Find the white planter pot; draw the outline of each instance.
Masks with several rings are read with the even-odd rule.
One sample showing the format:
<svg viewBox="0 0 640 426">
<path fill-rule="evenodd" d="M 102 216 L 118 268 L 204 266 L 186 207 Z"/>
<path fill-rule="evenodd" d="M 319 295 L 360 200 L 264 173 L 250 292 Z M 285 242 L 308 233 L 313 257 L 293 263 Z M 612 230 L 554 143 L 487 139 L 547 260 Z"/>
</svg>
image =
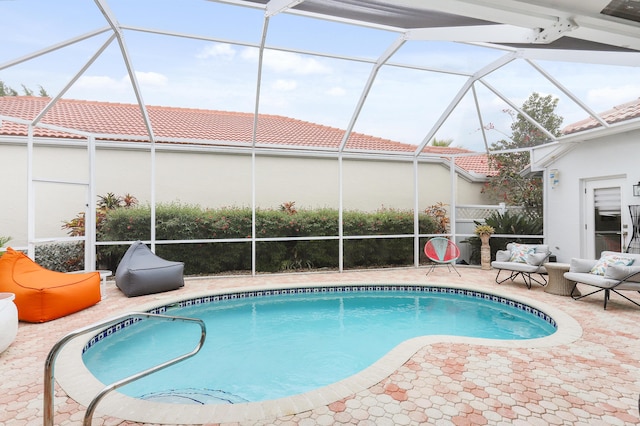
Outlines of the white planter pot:
<svg viewBox="0 0 640 426">
<path fill-rule="evenodd" d="M 15 294 L 11 293 L 0 293 L 0 353 L 7 349 L 16 338 L 18 329 L 18 314 L 16 305 L 13 301 L 15 298 Z"/>
</svg>

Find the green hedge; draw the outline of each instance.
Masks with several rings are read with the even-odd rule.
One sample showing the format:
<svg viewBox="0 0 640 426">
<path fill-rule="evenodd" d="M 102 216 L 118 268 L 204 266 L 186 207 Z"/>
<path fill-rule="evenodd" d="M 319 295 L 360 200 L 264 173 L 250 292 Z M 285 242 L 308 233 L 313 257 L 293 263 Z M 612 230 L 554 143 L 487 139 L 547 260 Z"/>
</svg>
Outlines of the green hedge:
<svg viewBox="0 0 640 426">
<path fill-rule="evenodd" d="M 157 244 L 155 253 L 166 259 L 185 262 L 185 274 L 192 275 L 251 270 L 251 208 L 202 209 L 196 206 L 168 204 L 156 207 L 156 240 L 240 239 L 248 241 L 229 243 L 216 242 L 181 244 Z M 302 269 L 338 268 L 338 240 L 317 240 L 313 241 L 260 241 L 256 243 L 256 268 L 258 272 L 272 272 Z M 338 210 L 326 209 L 300 210 L 294 214 L 273 210 L 256 210 L 256 234 L 258 238 L 322 236 L 338 236 Z M 344 240 L 344 265 L 348 268 L 380 267 L 413 264 L 413 238 L 390 238 L 381 240 L 367 239 Z M 351 211 L 343 212 L 344 236 L 413 234 L 413 211 L 386 209 L 371 213 Z M 150 207 L 138 207 L 109 210 L 98 234 L 98 241 L 120 241 L 149 240 L 151 236 L 150 225 Z M 98 246 L 100 268 L 114 270 L 128 246 Z M 435 233 L 436 225 L 432 217 L 422 213 L 419 218 L 420 233 Z"/>
</svg>

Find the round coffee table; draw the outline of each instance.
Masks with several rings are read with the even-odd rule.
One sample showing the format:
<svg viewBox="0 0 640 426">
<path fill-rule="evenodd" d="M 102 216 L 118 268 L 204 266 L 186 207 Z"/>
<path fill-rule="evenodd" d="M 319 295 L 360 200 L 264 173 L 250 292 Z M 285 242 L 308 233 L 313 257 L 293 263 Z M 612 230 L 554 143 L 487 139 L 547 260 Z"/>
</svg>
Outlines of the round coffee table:
<svg viewBox="0 0 640 426">
<path fill-rule="evenodd" d="M 580 295 L 579 291 L 575 289 L 575 282 L 567 279 L 564 277 L 564 273 L 569 271 L 571 264 L 565 263 L 548 262 L 543 265 L 548 273 L 548 284 L 544 287 L 544 291 L 551 294 L 565 296 Z"/>
</svg>

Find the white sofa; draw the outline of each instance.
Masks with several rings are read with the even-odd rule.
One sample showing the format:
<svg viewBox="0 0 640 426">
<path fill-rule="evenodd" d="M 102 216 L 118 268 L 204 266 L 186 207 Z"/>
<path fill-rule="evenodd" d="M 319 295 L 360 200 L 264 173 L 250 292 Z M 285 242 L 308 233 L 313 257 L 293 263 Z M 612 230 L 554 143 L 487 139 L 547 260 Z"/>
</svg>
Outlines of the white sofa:
<svg viewBox="0 0 640 426">
<path fill-rule="evenodd" d="M 620 291 L 636 291 L 640 292 L 640 254 L 636 254 L 607 251 L 603 251 L 601 255 L 601 259 L 605 256 L 617 256 L 634 260 L 629 266 L 612 264 L 605 267 L 603 276 L 590 272 L 600 260 L 572 258 L 570 265 L 570 270 L 563 275 L 567 279 L 576 282 L 574 290 L 578 283 L 596 287 L 595 291 L 582 295 L 571 295 L 576 300 L 593 294 L 602 291 L 604 292 L 604 308 L 605 310 L 612 291 L 622 297 L 639 306 L 640 304 L 624 295 Z"/>
<path fill-rule="evenodd" d="M 508 280 L 514 281 L 517 276 L 522 276 L 527 288 L 531 288 L 533 282 L 543 286 L 547 284 L 546 278 L 542 275 L 547 273 L 543 264 L 548 261 L 550 254 L 549 245 L 539 244 L 522 244 L 534 249 L 534 253 L 527 256 L 524 262 L 518 262 L 510 261 L 512 254 L 512 249 L 517 243 L 508 243 L 505 250 L 500 250 L 496 252 L 496 260 L 490 264 L 495 269 L 499 269 L 495 279 L 496 283 L 500 284 Z M 502 280 L 499 279 L 502 270 L 510 271 L 510 275 Z M 533 278 L 531 274 L 538 274 L 540 279 Z"/>
</svg>

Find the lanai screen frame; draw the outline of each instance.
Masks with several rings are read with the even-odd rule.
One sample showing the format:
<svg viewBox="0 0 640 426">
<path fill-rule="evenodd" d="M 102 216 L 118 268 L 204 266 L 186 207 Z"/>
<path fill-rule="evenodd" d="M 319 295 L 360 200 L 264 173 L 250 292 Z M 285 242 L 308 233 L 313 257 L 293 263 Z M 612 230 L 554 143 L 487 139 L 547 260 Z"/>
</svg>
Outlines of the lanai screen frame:
<svg viewBox="0 0 640 426">
<path fill-rule="evenodd" d="M 488 153 L 489 149 L 475 90 L 478 83 L 488 89 L 528 120 L 549 138 L 549 142 L 558 144 L 562 142 L 533 120 L 498 90 L 482 78 L 514 60 L 523 59 L 578 105 L 590 116 L 594 117 L 604 129 L 611 127 L 584 103 L 536 63 L 534 59 L 558 57 L 554 51 L 530 50 L 519 47 L 494 46 L 505 51 L 504 55 L 482 69 L 466 75 L 467 80 L 415 151 L 409 155 L 396 153 L 360 152 L 347 149 L 348 140 L 380 67 L 387 65 L 402 67 L 407 65 L 390 63 L 391 56 L 407 41 L 413 39 L 432 40 L 436 37 L 446 37 L 450 34 L 447 30 L 395 29 L 400 35 L 375 62 L 353 57 L 347 58 L 334 56 L 341 59 L 370 62 L 373 68 L 338 150 L 330 154 L 305 149 L 304 155 L 335 155 L 342 175 L 342 162 L 345 157 L 358 158 L 385 157 L 400 161 L 412 161 L 414 169 L 414 259 L 414 265 L 419 266 L 419 238 L 425 235 L 418 235 L 418 193 L 419 181 L 417 169 L 420 161 L 431 161 L 422 151 L 466 94 L 471 91 L 475 100 L 479 123 Z M 112 32 L 108 40 L 71 80 L 65 88 L 52 99 L 50 104 L 29 124 L 28 147 L 29 154 L 28 185 L 28 253 L 33 257 L 36 242 L 33 192 L 32 155 L 34 142 L 33 127 L 44 127 L 80 135 L 86 138 L 89 157 L 90 178 L 88 183 L 90 200 L 96 200 L 94 165 L 96 140 L 121 136 L 94 134 L 42 124 L 40 120 L 46 113 L 65 93 L 110 43 L 117 41 L 148 133 L 151 156 L 151 222 L 155 225 L 155 178 L 156 174 L 155 155 L 157 138 L 154 133 L 135 71 L 129 56 L 122 30 L 158 32 L 156 30 L 130 27 L 119 24 L 106 0 L 94 0 L 107 22 L 108 26 L 7 63 L 0 65 L 0 70 L 105 32 Z M 256 81 L 253 139 L 251 144 L 252 168 L 252 274 L 255 274 L 255 245 L 259 240 L 255 235 L 255 178 L 255 158 L 262 152 L 274 153 L 280 151 L 278 147 L 262 145 L 257 142 L 256 134 L 259 122 L 262 69 L 262 59 L 265 49 L 274 49 L 265 44 L 270 18 L 280 13 L 293 13 L 305 15 L 304 11 L 294 10 L 302 1 L 284 1 L 275 0 L 268 2 L 220 1 L 226 3 L 265 9 L 261 42 L 251 46 L 259 48 L 260 53 Z M 85 242 L 86 252 L 85 257 L 86 265 L 95 265 L 95 246 L 103 244 L 96 241 L 95 232 L 95 215 L 86 213 L 87 220 Z M 451 234 L 456 236 L 455 222 L 456 193 L 455 184 L 457 174 L 455 167 L 451 167 Z M 343 267 L 342 250 L 345 237 L 342 232 L 342 214 L 343 210 L 342 179 L 340 175 L 339 217 L 339 270 Z M 510 30 L 506 37 L 525 42 L 530 41 L 532 32 L 521 29 L 505 27 L 501 30 Z M 236 43 L 240 45 L 251 45 L 245 42 L 238 42 L 194 35 L 159 32 L 168 36 L 195 38 L 216 42 Z M 626 54 L 607 56 L 606 63 L 615 62 L 627 65 L 632 59 Z M 330 55 L 293 49 L 275 48 L 283 51 L 324 56 Z M 155 249 L 155 226 L 151 226 L 151 246 Z M 473 37 L 467 39 L 463 36 L 460 42 L 474 42 Z M 453 156 L 445 156 L 452 164 L 457 156 Z M 325 16 L 346 23 L 347 19 Z M 289 149 L 282 149 L 281 153 L 297 151 Z M 0 117 L 5 120 L 12 121 L 12 117 Z M 406 236 L 371 237 L 378 238 L 402 237 Z M 575 51 L 576 58 L 584 54 Z M 441 72 L 435 68 L 428 71 Z M 376 26 L 370 22 L 365 25 Z"/>
</svg>

